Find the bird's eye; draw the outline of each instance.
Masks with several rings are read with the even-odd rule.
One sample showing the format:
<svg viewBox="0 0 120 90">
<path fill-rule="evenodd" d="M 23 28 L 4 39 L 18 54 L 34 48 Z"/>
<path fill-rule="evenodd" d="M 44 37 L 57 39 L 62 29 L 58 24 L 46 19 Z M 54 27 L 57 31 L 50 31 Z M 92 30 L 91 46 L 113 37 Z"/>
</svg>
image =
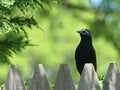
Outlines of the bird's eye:
<svg viewBox="0 0 120 90">
<path fill-rule="evenodd" d="M 84 29 L 83 33 L 87 32 L 85 31 Z"/>
</svg>

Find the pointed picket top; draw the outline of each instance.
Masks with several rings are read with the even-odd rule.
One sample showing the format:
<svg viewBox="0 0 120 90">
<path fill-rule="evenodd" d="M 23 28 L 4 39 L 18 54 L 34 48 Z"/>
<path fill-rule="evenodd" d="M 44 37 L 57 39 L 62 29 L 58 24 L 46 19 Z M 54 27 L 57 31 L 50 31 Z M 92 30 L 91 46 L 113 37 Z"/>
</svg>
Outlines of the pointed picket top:
<svg viewBox="0 0 120 90">
<path fill-rule="evenodd" d="M 10 69 L 8 73 L 5 85 L 5 90 L 25 90 L 24 82 L 23 81 L 19 70 L 17 65 L 11 65 Z"/>
<path fill-rule="evenodd" d="M 45 71 L 42 64 L 40 64 L 36 67 L 31 80 L 30 81 L 29 89 L 27 90 L 50 90 L 49 84 L 46 76 Z"/>
<path fill-rule="evenodd" d="M 120 90 L 120 74 L 117 64 L 113 63 L 112 62 L 109 66 L 109 68 L 108 68 L 106 76 L 104 81 L 103 82 L 103 90 Z"/>
<path fill-rule="evenodd" d="M 54 90 L 75 90 L 74 84 L 71 76 L 70 71 L 67 64 L 61 64 L 59 68 L 59 69 L 56 80 L 54 87 Z"/>
<path fill-rule="evenodd" d="M 86 63 L 83 70 L 80 81 L 78 86 L 78 90 L 100 90 L 100 87 L 98 81 L 97 75 L 95 71 L 92 63 Z"/>
</svg>

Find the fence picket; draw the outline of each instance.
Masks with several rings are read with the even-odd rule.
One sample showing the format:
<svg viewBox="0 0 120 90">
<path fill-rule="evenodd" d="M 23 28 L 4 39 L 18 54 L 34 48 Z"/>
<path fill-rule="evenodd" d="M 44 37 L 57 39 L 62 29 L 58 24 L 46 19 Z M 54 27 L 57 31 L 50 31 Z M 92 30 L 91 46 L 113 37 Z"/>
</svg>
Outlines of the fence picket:
<svg viewBox="0 0 120 90">
<path fill-rule="evenodd" d="M 21 75 L 17 65 L 11 65 L 10 69 L 8 73 L 5 85 L 5 90 L 25 90 L 25 88 Z"/>
<path fill-rule="evenodd" d="M 54 90 L 75 90 L 74 84 L 71 76 L 70 71 L 67 64 L 61 64 L 59 68 L 59 69 L 56 80 L 54 87 Z"/>
<path fill-rule="evenodd" d="M 49 84 L 46 76 L 45 71 L 42 64 L 40 64 L 36 67 L 31 80 L 30 82 L 29 89 L 27 90 L 50 90 Z"/>
<path fill-rule="evenodd" d="M 92 64 L 88 63 L 90 64 L 86 63 L 84 67 L 77 90 L 101 90 L 99 85 L 97 75 Z M 72 77 L 71 76 L 69 68 L 67 64 L 61 64 L 59 68 L 58 72 L 54 86 L 53 90 L 75 90 L 75 89 Z M 42 64 L 40 64 L 36 67 L 29 85 L 28 90 L 50 90 L 50 89 L 47 77 L 46 76 L 45 71 Z M 105 90 L 120 90 L 120 72 L 118 68 L 117 64 L 113 63 L 111 63 L 108 68 L 107 73 L 102 85 L 103 86 L 102 89 Z M 17 65 L 11 65 L 11 66 L 8 73 L 5 85 L 5 90 L 25 90 L 24 82 L 23 81 L 19 70 Z"/>
<path fill-rule="evenodd" d="M 86 63 L 83 70 L 80 81 L 78 86 L 78 90 L 100 90 L 100 87 L 98 81 L 97 75 L 92 64 L 90 64 Z"/>
<path fill-rule="evenodd" d="M 104 81 L 103 82 L 103 90 L 120 90 L 120 74 L 117 64 L 112 63 L 108 66 L 110 67 L 108 68 L 106 76 Z"/>
</svg>

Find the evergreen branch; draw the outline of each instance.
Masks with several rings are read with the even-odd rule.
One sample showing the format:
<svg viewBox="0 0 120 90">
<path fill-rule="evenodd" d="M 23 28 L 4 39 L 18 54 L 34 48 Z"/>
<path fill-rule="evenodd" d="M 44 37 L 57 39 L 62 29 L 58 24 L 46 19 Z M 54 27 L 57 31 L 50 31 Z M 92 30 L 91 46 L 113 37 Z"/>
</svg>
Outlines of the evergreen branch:
<svg viewBox="0 0 120 90">
<path fill-rule="evenodd" d="M 36 26 L 37 24 L 36 20 L 32 17 L 28 18 L 29 17 L 22 17 L 18 16 L 13 18 L 12 19 L 11 17 L 10 22 L 16 24 L 20 26 L 25 26 L 25 25 L 29 27 L 30 29 L 32 26 L 32 25 Z"/>
<path fill-rule="evenodd" d="M 10 57 L 11 57 L 13 53 L 17 53 L 22 51 L 21 50 L 25 48 L 27 46 L 28 46 L 32 45 L 29 40 L 27 32 L 25 28 L 26 27 L 30 28 L 30 29 L 34 26 L 39 27 L 35 19 L 36 18 L 31 17 L 27 17 L 26 15 L 30 16 L 29 15 L 29 12 L 36 7 L 41 6 L 39 7 L 44 8 L 44 5 L 42 4 L 49 4 L 50 2 L 50 0 L 8 0 L 10 1 L 2 0 L 4 1 L 0 1 L 0 64 L 5 63 L 10 63 L 9 58 Z M 13 11 L 17 11 L 22 16 L 20 16 Z M 42 28 L 41 30 L 43 31 Z"/>
<path fill-rule="evenodd" d="M 29 40 L 23 40 L 25 39 L 24 36 L 19 36 L 19 37 L 11 39 L 6 38 L 5 40 L 0 41 L 0 61 L 1 65 L 3 63 L 8 63 L 9 65 L 10 62 L 8 57 L 11 57 L 13 53 L 17 53 L 22 51 L 23 48 L 24 50 L 26 46 L 31 46 L 32 45 Z"/>
</svg>

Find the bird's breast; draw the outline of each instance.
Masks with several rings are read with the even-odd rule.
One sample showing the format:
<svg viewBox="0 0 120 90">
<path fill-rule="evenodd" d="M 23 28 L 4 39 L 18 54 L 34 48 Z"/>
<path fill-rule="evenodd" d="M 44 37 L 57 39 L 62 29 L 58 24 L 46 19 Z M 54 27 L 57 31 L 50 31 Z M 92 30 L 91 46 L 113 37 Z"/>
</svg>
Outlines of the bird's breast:
<svg viewBox="0 0 120 90">
<path fill-rule="evenodd" d="M 75 56 L 76 60 L 86 60 L 84 61 L 89 60 L 96 58 L 95 57 L 95 53 L 94 49 L 92 45 L 86 45 L 88 44 L 84 45 L 86 44 L 82 45 L 78 45 L 77 50 L 76 48 Z"/>
</svg>

